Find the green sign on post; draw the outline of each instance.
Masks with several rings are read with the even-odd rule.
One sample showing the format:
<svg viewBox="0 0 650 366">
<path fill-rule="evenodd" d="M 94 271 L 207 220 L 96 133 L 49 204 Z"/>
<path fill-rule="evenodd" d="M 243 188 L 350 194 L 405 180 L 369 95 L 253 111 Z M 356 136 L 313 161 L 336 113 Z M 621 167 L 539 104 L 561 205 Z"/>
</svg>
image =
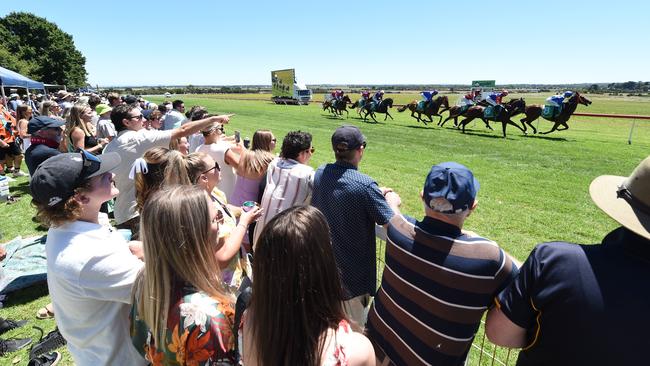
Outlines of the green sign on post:
<svg viewBox="0 0 650 366">
<path fill-rule="evenodd" d="M 496 84 L 495 85 L 495 80 L 474 80 L 476 81 L 472 81 L 472 87 L 489 88 L 494 88 Z"/>
</svg>

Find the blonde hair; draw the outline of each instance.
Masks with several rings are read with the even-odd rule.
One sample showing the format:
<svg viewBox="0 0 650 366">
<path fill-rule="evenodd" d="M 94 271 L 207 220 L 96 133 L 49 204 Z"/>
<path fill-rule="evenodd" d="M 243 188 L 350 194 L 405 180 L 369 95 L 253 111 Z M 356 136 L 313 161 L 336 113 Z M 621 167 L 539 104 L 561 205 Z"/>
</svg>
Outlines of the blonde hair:
<svg viewBox="0 0 650 366">
<path fill-rule="evenodd" d="M 183 155 L 179 152 L 172 150 L 174 153 L 170 157 L 165 175 L 167 185 L 171 185 L 175 184 L 182 185 L 195 185 L 200 175 L 201 174 L 210 168 L 205 163 L 204 158 L 206 155 L 202 153 L 192 153 L 187 155 Z"/>
<path fill-rule="evenodd" d="M 151 330 L 156 345 L 164 345 L 168 314 L 173 300 L 171 296 L 174 288 L 188 282 L 198 290 L 218 299 L 226 307 L 232 307 L 234 299 L 223 287 L 218 263 L 215 253 L 217 237 L 212 237 L 210 233 L 211 225 L 208 197 L 205 191 L 197 187 L 173 186 L 158 191 L 146 202 L 140 215 L 141 239 L 143 243 L 146 265 L 137 276 L 134 286 L 133 294 L 138 313 Z"/>
<path fill-rule="evenodd" d="M 59 105 L 54 101 L 44 101 L 41 106 L 40 111 L 40 115 L 51 117 L 52 116 L 56 116 L 56 115 L 52 110 L 51 111 L 52 107 Z"/>
<path fill-rule="evenodd" d="M 65 129 L 67 137 L 70 138 L 72 132 L 75 127 L 79 128 L 83 131 L 86 136 L 91 136 L 93 135 L 88 128 L 85 122 L 81 119 L 81 115 L 85 109 L 90 108 L 89 104 L 76 103 L 70 110 L 70 112 L 66 119 Z"/>
</svg>

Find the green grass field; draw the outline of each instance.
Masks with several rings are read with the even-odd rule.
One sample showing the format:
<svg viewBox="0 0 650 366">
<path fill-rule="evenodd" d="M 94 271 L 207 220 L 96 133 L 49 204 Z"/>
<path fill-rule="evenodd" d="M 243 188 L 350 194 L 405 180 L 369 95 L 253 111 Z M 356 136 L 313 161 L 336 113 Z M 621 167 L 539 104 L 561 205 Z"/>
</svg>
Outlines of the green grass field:
<svg viewBox="0 0 650 366">
<path fill-rule="evenodd" d="M 560 240 L 584 243 L 595 243 L 618 224 L 596 208 L 589 197 L 588 186 L 592 179 L 601 174 L 628 175 L 637 164 L 650 153 L 650 121 L 636 120 L 631 146 L 627 142 L 632 120 L 576 117 L 569 121 L 570 130 L 546 135 L 523 136 L 519 130 L 509 126 L 507 139 L 501 138 L 500 125 L 494 125 L 495 131 L 486 130 L 482 122 L 468 124 L 468 133 L 462 134 L 449 123 L 443 128 L 416 122 L 408 114 L 390 110 L 395 120 L 383 121 L 383 114 L 378 124 L 362 122 L 352 110 L 349 118 L 334 117 L 322 111 L 319 103 L 303 106 L 283 106 L 270 103 L 268 94 L 245 94 L 247 95 L 182 96 L 187 109 L 193 105 L 203 105 L 212 113 L 236 113 L 225 130 L 228 135 L 239 129 L 243 137 L 252 135 L 256 129 L 271 129 L 280 142 L 287 131 L 301 129 L 313 133 L 316 151 L 310 164 L 314 167 L 333 160 L 329 137 L 340 124 L 353 124 L 359 126 L 367 138 L 368 144 L 360 170 L 376 179 L 380 185 L 391 187 L 401 195 L 404 213 L 420 218 L 423 212 L 419 197 L 425 176 L 432 164 L 452 160 L 465 164 L 473 170 L 481 185 L 478 196 L 479 206 L 466 223 L 466 228 L 496 241 L 518 259 L 524 260 L 535 244 L 545 241 Z M 30 236 L 44 233 L 32 219 L 34 211 L 30 206 L 26 179 L 22 178 L 11 184 L 12 193 L 23 196 L 17 204 L 0 206 L 0 231 L 5 242 L 18 235 Z M 13 330 L 8 336 L 37 336 L 38 332 L 28 328 L 38 324 L 47 330 L 54 328 L 54 321 L 36 321 L 33 316 L 38 308 L 48 302 L 45 286 L 37 287 L 11 295 L 0 316 L 18 319 L 31 319 L 27 329 Z M 641 98 L 587 96 L 594 102 L 590 107 L 579 106 L 578 112 L 650 115 L 650 100 Z M 416 93 L 385 95 L 399 104 L 420 98 Z M 9 364 L 18 356 L 25 365 L 28 352 L 19 352 L 0 358 L 0 365 Z M 546 95 L 524 95 L 527 103 L 542 103 Z M 540 121 L 538 126 L 543 131 L 550 129 L 552 123 Z M 450 102 L 455 103 L 459 95 L 451 95 Z M 65 364 L 70 364 L 70 356 L 66 354 Z M 260 100 L 237 100 L 232 98 L 248 98 Z M 151 97 L 152 101 L 159 102 L 163 99 Z"/>
</svg>

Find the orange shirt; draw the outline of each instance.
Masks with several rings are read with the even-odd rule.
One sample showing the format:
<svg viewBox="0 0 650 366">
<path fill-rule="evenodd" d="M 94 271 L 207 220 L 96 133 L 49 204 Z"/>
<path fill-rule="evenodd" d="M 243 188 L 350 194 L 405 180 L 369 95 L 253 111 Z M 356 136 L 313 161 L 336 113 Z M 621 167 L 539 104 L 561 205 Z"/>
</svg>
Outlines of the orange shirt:
<svg viewBox="0 0 650 366">
<path fill-rule="evenodd" d="M 8 112 L 4 106 L 0 104 L 0 139 L 7 143 L 12 143 L 15 139 L 15 135 L 17 132 L 17 127 L 15 118 Z M 7 131 L 7 126 L 8 122 L 11 130 Z"/>
</svg>

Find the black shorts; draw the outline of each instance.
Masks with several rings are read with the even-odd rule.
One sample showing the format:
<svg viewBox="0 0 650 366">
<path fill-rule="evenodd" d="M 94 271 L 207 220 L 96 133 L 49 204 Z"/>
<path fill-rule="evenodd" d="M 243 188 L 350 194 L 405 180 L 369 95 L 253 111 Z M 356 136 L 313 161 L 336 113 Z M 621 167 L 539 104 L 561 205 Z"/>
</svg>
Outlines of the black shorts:
<svg viewBox="0 0 650 366">
<path fill-rule="evenodd" d="M 13 141 L 14 142 L 12 142 L 8 144 L 9 146 L 4 148 L 0 148 L 0 161 L 4 160 L 7 156 L 18 156 L 22 154 L 22 150 L 21 150 L 20 146 Z"/>
</svg>

